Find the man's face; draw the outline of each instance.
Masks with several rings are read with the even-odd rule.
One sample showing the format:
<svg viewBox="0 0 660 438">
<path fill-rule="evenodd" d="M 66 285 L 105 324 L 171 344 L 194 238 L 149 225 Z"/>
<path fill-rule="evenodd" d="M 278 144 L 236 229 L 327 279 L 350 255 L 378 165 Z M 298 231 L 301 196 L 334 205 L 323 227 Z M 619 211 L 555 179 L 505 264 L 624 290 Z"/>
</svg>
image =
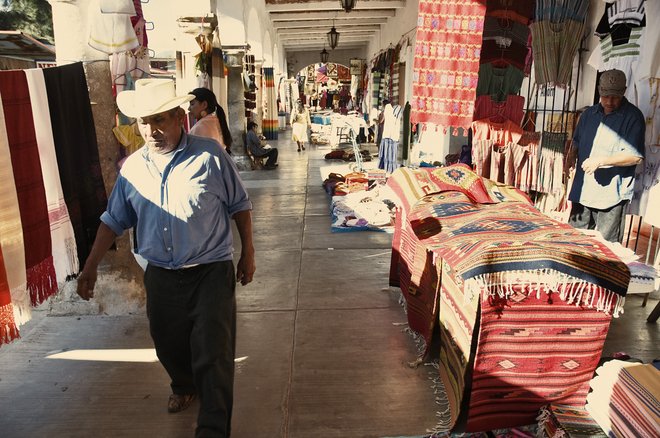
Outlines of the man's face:
<svg viewBox="0 0 660 438">
<path fill-rule="evenodd" d="M 174 109 L 138 119 L 139 130 L 147 145 L 153 151 L 159 153 L 166 153 L 172 151 L 178 146 L 181 136 L 182 117 L 178 107 Z"/>
<path fill-rule="evenodd" d="M 623 100 L 623 96 L 610 95 L 612 96 L 600 96 L 600 102 L 603 107 L 605 114 L 609 114 L 618 109 L 621 105 Z"/>
</svg>

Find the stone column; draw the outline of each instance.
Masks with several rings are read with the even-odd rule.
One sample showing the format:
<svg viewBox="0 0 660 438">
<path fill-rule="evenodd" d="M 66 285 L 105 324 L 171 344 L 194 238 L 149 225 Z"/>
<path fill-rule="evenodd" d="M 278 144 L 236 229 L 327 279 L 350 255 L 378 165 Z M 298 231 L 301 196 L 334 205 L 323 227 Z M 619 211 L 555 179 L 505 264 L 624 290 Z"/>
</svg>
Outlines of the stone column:
<svg viewBox="0 0 660 438">
<path fill-rule="evenodd" d="M 115 122 L 115 101 L 112 91 L 112 81 L 108 55 L 92 48 L 87 43 L 88 27 L 88 10 L 91 2 L 81 1 L 70 3 L 57 0 L 49 0 L 52 6 L 52 10 L 57 64 L 62 65 L 77 62 L 83 62 L 88 86 L 96 133 L 100 161 L 106 192 L 110 193 L 117 178 L 116 164 L 119 157 L 120 145 L 112 132 Z M 53 313 L 90 313 L 99 312 L 119 314 L 134 310 L 143 305 L 145 296 L 141 280 L 143 273 L 132 255 L 128 232 L 116 240 L 116 251 L 109 251 L 100 267 L 95 297 L 90 303 L 79 301 L 75 292 L 75 281 L 69 282 L 53 301 Z"/>
</svg>

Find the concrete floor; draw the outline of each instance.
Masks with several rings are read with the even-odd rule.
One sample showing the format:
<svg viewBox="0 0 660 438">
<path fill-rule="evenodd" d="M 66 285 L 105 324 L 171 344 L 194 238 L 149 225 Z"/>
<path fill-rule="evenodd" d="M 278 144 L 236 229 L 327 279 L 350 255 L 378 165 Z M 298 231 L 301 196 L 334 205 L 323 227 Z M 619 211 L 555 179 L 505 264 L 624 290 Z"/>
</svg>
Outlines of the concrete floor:
<svg viewBox="0 0 660 438">
<path fill-rule="evenodd" d="M 320 167 L 328 164 L 322 159 L 328 148 L 311 147 L 298 154 L 287 130 L 275 144 L 281 151 L 277 170 L 243 172 L 243 177 L 254 203 L 254 229 L 258 268 L 253 284 L 238 288 L 238 343 L 233 436 L 274 438 L 419 436 L 436 424 L 436 403 L 429 378 L 435 375 L 432 367 L 409 368 L 408 364 L 418 353 L 413 339 L 404 332 L 406 317 L 398 301 L 399 293 L 387 287 L 391 234 L 371 232 L 331 234 L 327 197 L 321 186 Z M 22 329 L 22 339 L 0 348 L 0 436 L 10 438 L 57 437 L 192 437 L 197 406 L 175 415 L 165 413 L 170 382 L 153 353 L 144 314 L 111 316 L 52 316 L 36 311 L 32 322 Z M 630 297 L 624 316 L 613 322 L 603 355 L 623 351 L 647 361 L 660 356 L 660 325 L 644 322 L 657 300 L 642 309 L 640 296 Z M 74 356 L 86 353 L 95 355 L 82 360 L 57 358 L 57 353 Z M 103 357 L 101 349 L 113 350 Z"/>
</svg>

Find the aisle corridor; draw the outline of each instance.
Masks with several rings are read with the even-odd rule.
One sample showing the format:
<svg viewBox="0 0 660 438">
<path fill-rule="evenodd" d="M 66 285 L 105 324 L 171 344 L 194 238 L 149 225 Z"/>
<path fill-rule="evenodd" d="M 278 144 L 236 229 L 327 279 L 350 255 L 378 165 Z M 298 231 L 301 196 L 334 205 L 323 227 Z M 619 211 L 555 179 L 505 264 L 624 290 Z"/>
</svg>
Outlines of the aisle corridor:
<svg viewBox="0 0 660 438">
<path fill-rule="evenodd" d="M 337 438 L 420 436 L 435 425 L 437 408 L 430 378 L 435 374 L 431 366 L 408 367 L 417 355 L 415 342 L 405 331 L 406 318 L 396 290 L 387 287 L 391 235 L 377 232 L 331 233 L 327 196 L 321 186 L 320 167 L 328 164 L 322 157 L 330 149 L 313 146 L 298 153 L 287 130 L 274 145 L 281 149 L 278 169 L 242 173 L 252 199 L 257 270 L 253 284 L 237 288 L 238 332 L 233 438 Z M 198 404 L 174 416 L 165 412 L 170 383 L 153 352 L 145 314 L 111 316 L 50 316 L 41 310 L 23 331 L 21 339 L 0 349 L 0 436 L 8 438 L 61 437 L 128 437 L 179 438 L 192 437 Z M 613 323 L 604 354 L 624 350 L 647 361 L 659 356 L 660 334 L 658 324 L 644 324 L 649 308 L 640 307 L 641 297 L 631 297 L 624 316 Z M 127 349 L 123 356 L 116 349 Z"/>
</svg>

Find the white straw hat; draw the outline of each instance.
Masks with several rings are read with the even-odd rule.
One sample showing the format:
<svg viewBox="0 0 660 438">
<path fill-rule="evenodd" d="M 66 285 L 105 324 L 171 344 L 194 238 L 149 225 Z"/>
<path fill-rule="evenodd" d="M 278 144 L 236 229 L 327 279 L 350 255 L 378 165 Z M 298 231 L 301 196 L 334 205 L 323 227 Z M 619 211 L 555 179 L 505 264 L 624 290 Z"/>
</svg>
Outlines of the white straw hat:
<svg viewBox="0 0 660 438">
<path fill-rule="evenodd" d="M 136 118 L 141 117 L 145 117 L 163 112 L 177 107 L 194 99 L 193 95 L 188 94 L 180 96 L 176 95 L 175 90 L 174 81 L 169 79 L 140 79 L 135 82 L 135 90 L 129 90 L 120 92 L 117 97 L 117 104 L 122 113 L 127 116 Z"/>
</svg>

